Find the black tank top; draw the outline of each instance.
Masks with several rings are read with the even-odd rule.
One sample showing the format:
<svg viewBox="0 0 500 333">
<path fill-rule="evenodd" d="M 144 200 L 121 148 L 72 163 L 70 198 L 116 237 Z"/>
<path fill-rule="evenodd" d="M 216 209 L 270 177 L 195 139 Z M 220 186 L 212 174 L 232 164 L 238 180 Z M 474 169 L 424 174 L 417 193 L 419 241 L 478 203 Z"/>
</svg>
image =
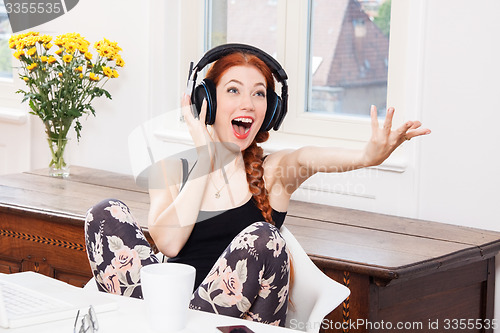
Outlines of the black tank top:
<svg viewBox="0 0 500 333">
<path fill-rule="evenodd" d="M 252 198 L 241 206 L 229 210 L 212 212 L 210 211 L 200 211 L 197 221 L 186 243 L 176 257 L 167 259 L 170 262 L 185 263 L 195 267 L 196 271 L 195 289 L 199 286 L 219 257 L 237 234 L 245 228 L 255 222 L 264 221 L 263 215 L 256 205 Z M 284 221 L 287 212 L 278 212 L 273 209 L 272 213 L 272 217 L 276 227 L 280 228 Z"/>
</svg>

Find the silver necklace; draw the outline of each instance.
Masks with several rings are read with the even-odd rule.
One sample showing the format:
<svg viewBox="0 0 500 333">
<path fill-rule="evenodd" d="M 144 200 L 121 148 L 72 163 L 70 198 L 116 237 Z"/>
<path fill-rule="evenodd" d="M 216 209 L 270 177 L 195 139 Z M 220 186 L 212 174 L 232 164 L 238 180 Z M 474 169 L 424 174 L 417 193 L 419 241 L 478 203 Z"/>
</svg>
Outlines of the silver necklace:
<svg viewBox="0 0 500 333">
<path fill-rule="evenodd" d="M 229 179 L 236 173 L 237 169 L 237 168 L 233 171 L 229 177 L 227 177 L 224 166 L 221 168 L 221 172 L 224 178 L 224 182 L 225 181 L 223 185 L 220 189 L 216 186 L 211 176 L 210 177 L 212 184 L 216 190 L 215 194 L 214 195 L 216 199 L 219 199 L 221 195 L 220 194 L 220 193 L 229 182 Z"/>
</svg>

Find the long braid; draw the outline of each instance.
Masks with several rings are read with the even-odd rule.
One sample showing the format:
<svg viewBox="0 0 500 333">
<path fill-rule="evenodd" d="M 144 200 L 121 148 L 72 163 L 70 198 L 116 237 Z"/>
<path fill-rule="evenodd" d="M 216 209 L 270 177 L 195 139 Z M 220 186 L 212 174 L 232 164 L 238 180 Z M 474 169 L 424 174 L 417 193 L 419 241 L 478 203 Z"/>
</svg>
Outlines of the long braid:
<svg viewBox="0 0 500 333">
<path fill-rule="evenodd" d="M 264 171 L 262 164 L 263 164 L 263 149 L 256 144 L 267 141 L 269 137 L 269 132 L 259 132 L 249 147 L 243 152 L 243 156 L 248 184 L 254 200 L 258 209 L 260 209 L 263 216 L 266 221 L 274 225 L 274 221 L 272 219 L 272 208 L 270 204 L 267 189 L 266 190 L 263 177 Z M 294 284 L 295 271 L 292 257 L 290 257 L 290 265 L 289 286 L 290 290 Z M 289 298 L 291 308 L 295 307 L 293 301 Z"/>
<path fill-rule="evenodd" d="M 249 188 L 257 207 L 261 211 L 265 221 L 274 225 L 272 218 L 272 209 L 269 202 L 268 194 L 263 177 L 264 173 L 263 164 L 263 150 L 257 143 L 265 142 L 269 137 L 269 132 L 259 132 L 249 147 L 244 151 L 243 156 L 247 180 Z"/>
</svg>

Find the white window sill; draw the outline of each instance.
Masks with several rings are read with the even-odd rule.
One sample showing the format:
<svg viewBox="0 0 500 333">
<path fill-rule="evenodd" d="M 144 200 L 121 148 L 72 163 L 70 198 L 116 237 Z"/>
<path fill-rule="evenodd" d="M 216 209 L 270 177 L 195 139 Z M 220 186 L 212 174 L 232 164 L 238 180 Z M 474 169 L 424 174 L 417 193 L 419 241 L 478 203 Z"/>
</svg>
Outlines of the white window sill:
<svg viewBox="0 0 500 333">
<path fill-rule="evenodd" d="M 17 109 L 0 107 L 0 122 L 5 123 L 9 123 L 19 125 L 25 124 L 26 123 L 28 118 L 28 114 L 25 112 Z"/>
</svg>

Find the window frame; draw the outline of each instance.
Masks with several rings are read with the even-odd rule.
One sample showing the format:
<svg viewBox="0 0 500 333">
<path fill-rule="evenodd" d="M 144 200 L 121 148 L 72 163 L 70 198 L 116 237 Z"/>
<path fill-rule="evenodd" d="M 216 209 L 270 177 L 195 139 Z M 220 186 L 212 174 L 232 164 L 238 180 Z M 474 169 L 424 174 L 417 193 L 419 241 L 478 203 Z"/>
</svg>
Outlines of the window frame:
<svg viewBox="0 0 500 333">
<path fill-rule="evenodd" d="M 328 139 L 336 145 L 352 147 L 359 147 L 369 139 L 370 128 L 370 119 L 361 117 L 341 115 L 332 115 L 310 112 L 306 111 L 309 85 L 308 71 L 309 55 L 309 38 L 311 23 L 311 0 L 305 1 L 297 1 L 279 0 L 277 6 L 278 14 L 277 31 L 279 44 L 277 48 L 278 52 L 277 59 L 283 66 L 287 72 L 289 77 L 288 84 L 289 90 L 288 113 L 280 130 L 281 134 L 302 135 Z M 206 0 L 207 13 L 211 7 L 211 0 Z M 207 22 L 206 41 L 210 34 L 207 15 Z"/>
<path fill-rule="evenodd" d="M 282 39 L 285 41 L 283 63 L 289 75 L 289 112 L 283 124 L 283 131 L 287 133 L 326 138 L 331 139 L 332 144 L 348 147 L 359 147 L 367 141 L 371 130 L 369 118 L 334 114 L 334 115 L 310 112 L 307 109 L 309 94 L 309 85 L 308 70 L 310 41 L 309 37 L 311 25 L 310 19 L 311 7 L 311 0 L 294 2 L 286 1 L 285 33 Z"/>
<path fill-rule="evenodd" d="M 14 108 L 20 102 L 21 98 L 15 98 L 18 96 L 14 93 L 20 88 L 16 83 L 16 78 L 17 72 L 14 68 L 20 64 L 16 60 L 11 55 L 10 60 L 12 71 L 12 77 L 10 78 L 0 77 L 0 108 Z M 10 49 L 9 48 L 9 52 L 12 53 Z"/>
<path fill-rule="evenodd" d="M 367 118 L 341 115 L 328 115 L 306 111 L 308 82 L 307 74 L 310 19 L 310 1 L 297 1 L 279 0 L 278 7 L 281 20 L 278 24 L 281 44 L 278 48 L 278 59 L 287 71 L 289 90 L 288 113 L 280 130 L 272 134 L 274 143 L 268 146 L 269 152 L 285 148 L 297 148 L 308 144 L 345 148 L 362 149 L 370 138 L 371 132 L 371 120 Z M 425 17 L 425 0 L 417 4 L 408 0 L 392 1 L 391 12 L 391 29 L 389 45 L 388 70 L 387 105 L 395 107 L 396 111 L 393 120 L 393 128 L 397 128 L 408 118 L 419 118 L 420 113 L 418 101 L 422 91 L 417 87 L 421 74 L 421 67 L 409 65 L 422 62 L 413 58 L 422 54 L 423 45 L 409 45 L 408 40 L 421 40 L 423 32 L 422 28 Z M 405 171 L 411 158 L 409 150 L 404 146 L 397 150 L 381 165 L 376 168 L 400 173 Z M 383 118 L 378 121 L 383 122 Z"/>
<path fill-rule="evenodd" d="M 16 107 L 20 109 L 19 104 L 22 99 L 20 95 L 15 93 L 20 88 L 18 80 L 16 80 L 17 74 L 16 67 L 20 65 L 18 61 L 12 56 L 10 59 L 12 67 L 12 78 L 8 78 L 0 77 L 0 107 L 11 108 L 16 108 Z"/>
<path fill-rule="evenodd" d="M 277 31 L 278 36 L 277 59 L 283 66 L 288 75 L 289 97 L 287 115 L 279 131 L 271 133 L 272 139 L 262 145 L 268 153 L 283 149 L 301 147 L 305 145 L 327 146 L 356 149 L 362 149 L 371 136 L 371 124 L 369 118 L 339 115 L 328 115 L 306 111 L 307 67 L 308 62 L 306 48 L 308 42 L 309 14 L 310 1 L 300 1 L 278 0 Z M 408 40 L 421 40 L 426 0 L 416 3 L 406 0 L 392 2 L 391 11 L 391 28 L 389 52 L 387 105 L 395 107 L 396 111 L 393 121 L 393 128 L 400 126 L 404 120 L 414 117 L 418 119 L 421 112 L 418 108 L 422 103 L 411 103 L 418 102 L 421 90 L 418 86 L 421 76 L 421 69 L 414 64 L 421 62 L 414 57 L 422 54 L 423 45 L 409 45 Z M 178 74 L 176 82 L 180 86 L 176 89 L 181 95 L 184 90 L 189 61 L 198 61 L 207 49 L 209 36 L 207 32 L 211 0 L 192 0 L 183 2 L 179 7 L 177 21 L 169 24 L 178 26 L 179 30 L 177 43 L 179 50 L 174 56 L 170 55 L 170 67 Z M 403 146 L 392 154 L 378 169 L 397 172 L 404 172 L 408 166 L 408 162 L 412 159 L 411 152 Z M 174 142 L 180 141 L 177 134 L 188 131 L 183 121 L 177 121 L 175 125 L 168 126 L 169 130 L 157 134 L 164 140 Z"/>
<path fill-rule="evenodd" d="M 18 73 L 17 68 L 21 65 L 19 61 L 12 56 L 13 51 L 9 48 L 12 77 L 10 78 L 0 77 L 0 119 L 5 122 L 18 122 L 23 123 L 26 119 L 26 105 L 21 103 L 23 96 L 15 92 L 24 88 L 22 82 L 18 77 Z M 18 116 L 15 112 L 19 112 Z"/>
<path fill-rule="evenodd" d="M 16 109 L 20 112 L 25 113 L 25 106 L 21 103 L 22 99 L 21 95 L 16 93 L 19 89 L 23 89 L 19 79 L 16 79 L 18 74 L 16 67 L 20 65 L 18 61 L 17 61 L 13 56 L 11 60 L 12 66 L 12 78 L 0 78 L 0 108 L 7 108 L 11 110 Z"/>
</svg>

